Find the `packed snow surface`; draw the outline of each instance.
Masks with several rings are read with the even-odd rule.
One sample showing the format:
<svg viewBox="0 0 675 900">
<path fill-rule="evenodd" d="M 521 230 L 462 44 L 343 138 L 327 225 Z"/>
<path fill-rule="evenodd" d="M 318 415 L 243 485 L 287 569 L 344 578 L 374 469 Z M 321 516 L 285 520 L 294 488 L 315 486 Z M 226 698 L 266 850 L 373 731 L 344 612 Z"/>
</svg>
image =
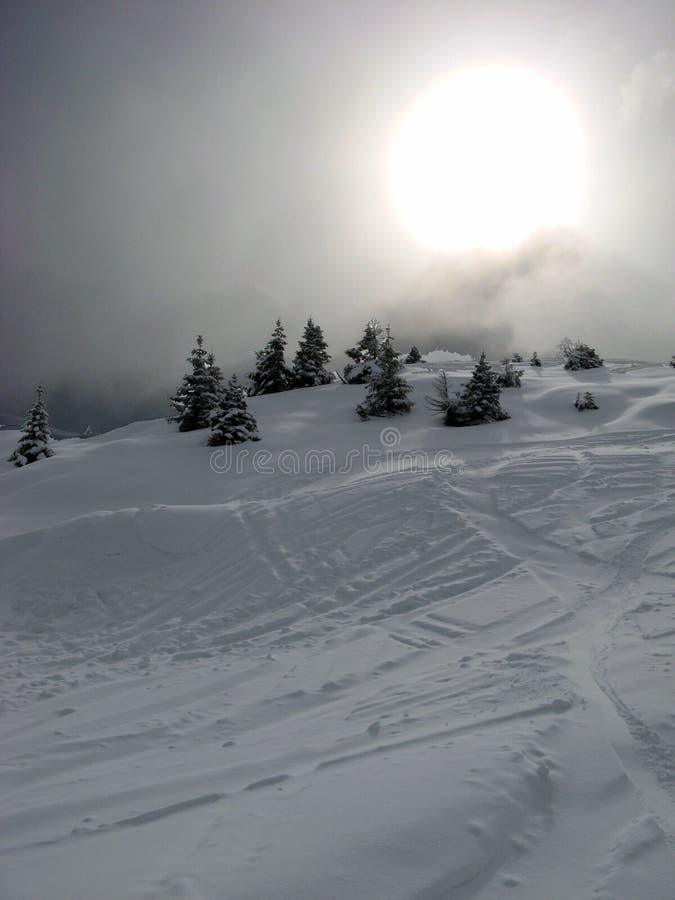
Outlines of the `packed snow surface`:
<svg viewBox="0 0 675 900">
<path fill-rule="evenodd" d="M 2 653 L 0 896 L 5 900 L 146 900 L 164 897 L 241 900 L 426 900 L 515 897 L 530 900 L 666 900 L 675 882 L 675 715 L 673 672 L 675 635 L 675 369 L 627 367 L 569 374 L 557 367 L 526 371 L 522 388 L 504 391 L 507 422 L 462 429 L 446 429 L 423 408 L 433 375 L 412 372 L 414 412 L 399 419 L 359 422 L 353 410 L 366 388 L 336 384 L 250 400 L 263 440 L 212 458 L 203 432 L 180 434 L 163 421 L 138 423 L 91 439 L 59 442 L 54 458 L 20 469 L 0 464 L 0 602 Z M 592 390 L 600 410 L 580 413 L 572 406 L 578 391 Z M 3 458 L 16 444 L 17 431 L 0 431 Z"/>
</svg>

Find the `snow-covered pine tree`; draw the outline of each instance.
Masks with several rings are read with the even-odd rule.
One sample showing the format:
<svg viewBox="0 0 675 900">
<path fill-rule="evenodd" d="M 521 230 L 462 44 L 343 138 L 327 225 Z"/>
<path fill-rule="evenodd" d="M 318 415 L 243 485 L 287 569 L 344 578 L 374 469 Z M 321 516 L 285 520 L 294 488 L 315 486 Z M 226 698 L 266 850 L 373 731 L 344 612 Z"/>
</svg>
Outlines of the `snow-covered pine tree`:
<svg viewBox="0 0 675 900">
<path fill-rule="evenodd" d="M 516 369 L 513 365 L 510 359 L 506 358 L 503 363 L 504 368 L 503 372 L 497 374 L 497 382 L 501 388 L 521 387 L 521 378 L 524 373 L 524 369 Z"/>
<path fill-rule="evenodd" d="M 332 377 L 326 367 L 331 358 L 327 351 L 327 345 L 321 327 L 314 323 L 311 317 L 307 321 L 292 367 L 292 382 L 294 387 L 303 387 L 321 385 L 331 383 Z"/>
<path fill-rule="evenodd" d="M 564 343 L 570 339 L 564 339 L 560 346 L 565 358 L 564 369 L 571 370 L 589 369 L 603 366 L 603 361 L 596 352 L 595 349 L 584 343 L 579 341 L 571 345 Z"/>
<path fill-rule="evenodd" d="M 356 412 L 363 419 L 375 417 L 399 415 L 409 412 L 413 404 L 407 398 L 412 388 L 401 375 L 402 364 L 393 346 L 393 340 L 388 326 L 386 336 L 380 347 L 377 359 L 378 371 L 371 379 L 365 401 L 357 406 Z"/>
<path fill-rule="evenodd" d="M 27 412 L 25 421 L 22 427 L 22 433 L 17 447 L 9 457 L 8 461 L 14 463 L 18 468 L 53 456 L 54 452 L 51 446 L 52 438 L 49 423 L 49 417 L 43 397 L 43 388 L 39 385 L 36 390 L 37 396 L 36 401 Z"/>
<path fill-rule="evenodd" d="M 377 320 L 373 318 L 365 326 L 363 336 L 355 347 L 347 349 L 344 353 L 354 361 L 345 367 L 344 372 L 345 379 L 348 383 L 359 384 L 367 383 L 378 366 L 369 364 L 376 362 L 380 348 L 380 336 L 382 332 L 382 328 Z"/>
<path fill-rule="evenodd" d="M 463 391 L 450 405 L 445 415 L 445 424 L 452 426 L 461 426 L 500 421 L 510 418 L 509 414 L 503 410 L 500 404 L 500 386 L 483 352 L 474 369 L 471 380 L 466 384 Z"/>
<path fill-rule="evenodd" d="M 523 361 L 523 357 L 522 356 L 519 352 L 516 352 L 512 354 L 511 359 L 512 362 L 519 363 Z"/>
<path fill-rule="evenodd" d="M 448 378 L 445 370 L 441 370 L 432 384 L 437 396 L 425 396 L 425 406 L 435 415 L 445 414 L 453 401 L 450 396 Z"/>
<path fill-rule="evenodd" d="M 671 358 L 670 362 L 670 366 L 675 368 L 675 353 Z"/>
<path fill-rule="evenodd" d="M 537 351 L 534 351 L 531 358 L 529 362 L 530 366 L 535 367 L 543 367 L 540 359 L 538 356 Z"/>
<path fill-rule="evenodd" d="M 233 374 L 221 396 L 217 405 L 212 411 L 209 418 L 211 433 L 207 443 L 211 447 L 259 440 L 256 421 L 253 415 L 249 412 L 243 387 L 239 384 L 236 374 Z"/>
<path fill-rule="evenodd" d="M 405 360 L 406 364 L 415 364 L 421 361 L 422 357 L 420 352 L 417 346 L 413 345 L 410 350 Z"/>
<path fill-rule="evenodd" d="M 256 370 L 248 375 L 252 382 L 251 395 L 282 392 L 289 389 L 292 383 L 292 374 L 286 365 L 284 353 L 287 342 L 286 336 L 280 319 L 277 319 L 275 327 L 269 340 L 264 349 L 256 352 Z"/>
<path fill-rule="evenodd" d="M 192 365 L 192 371 L 185 374 L 175 396 L 169 399 L 177 413 L 169 418 L 169 422 L 178 422 L 180 431 L 185 432 L 208 427 L 210 413 L 218 401 L 222 388 L 222 375 L 213 355 L 203 348 L 203 335 L 198 335 L 195 346 L 187 360 Z"/>
<path fill-rule="evenodd" d="M 583 397 L 578 393 L 574 404 L 578 411 L 589 410 L 595 410 L 599 408 L 591 392 L 588 391 L 584 393 Z"/>
</svg>

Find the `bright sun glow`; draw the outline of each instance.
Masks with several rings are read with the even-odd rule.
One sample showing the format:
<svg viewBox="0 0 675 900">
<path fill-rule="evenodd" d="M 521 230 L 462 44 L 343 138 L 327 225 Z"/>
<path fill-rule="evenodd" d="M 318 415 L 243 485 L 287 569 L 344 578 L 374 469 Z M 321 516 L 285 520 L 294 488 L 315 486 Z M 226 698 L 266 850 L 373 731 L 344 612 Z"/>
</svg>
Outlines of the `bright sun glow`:
<svg viewBox="0 0 675 900">
<path fill-rule="evenodd" d="M 525 70 L 506 68 L 482 68 L 465 71 L 444 81 L 418 103 L 399 130 L 392 145 L 390 176 L 395 205 L 404 223 L 422 243 L 437 250 L 458 250 L 473 247 L 505 248 L 519 243 L 538 227 L 548 225 L 576 225 L 580 219 L 584 186 L 584 142 L 581 127 L 573 108 L 553 85 Z"/>
</svg>

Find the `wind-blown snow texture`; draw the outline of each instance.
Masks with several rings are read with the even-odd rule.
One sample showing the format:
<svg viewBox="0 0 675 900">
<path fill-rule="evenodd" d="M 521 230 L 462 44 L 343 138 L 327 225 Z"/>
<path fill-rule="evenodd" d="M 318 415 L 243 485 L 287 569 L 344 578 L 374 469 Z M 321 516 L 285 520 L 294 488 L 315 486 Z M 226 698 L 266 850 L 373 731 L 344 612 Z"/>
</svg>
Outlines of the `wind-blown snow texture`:
<svg viewBox="0 0 675 900">
<path fill-rule="evenodd" d="M 211 471 L 205 432 L 181 434 L 162 421 L 139 423 L 92 439 L 59 442 L 54 458 L 22 469 L 0 466 L 0 601 L 2 656 L 0 895 L 6 900 L 112 900 L 171 897 L 293 900 L 483 898 L 664 900 L 672 891 L 675 751 L 673 652 L 675 648 L 675 371 L 625 367 L 570 374 L 557 367 L 526 371 L 522 389 L 503 393 L 509 421 L 464 429 L 443 428 L 423 407 L 434 373 L 412 373 L 414 412 L 390 422 L 404 434 L 381 472 L 357 459 L 349 472 L 295 473 L 283 450 L 335 450 L 338 467 L 362 443 L 378 450 L 385 419 L 360 423 L 353 412 L 364 387 L 335 385 L 251 399 L 263 440 L 246 448 L 269 450 L 276 474 Z M 408 450 L 453 452 L 450 463 L 411 472 Z M 580 416 L 572 405 L 577 392 L 591 388 L 601 409 Z M 0 433 L 3 459 L 15 444 L 16 431 Z"/>
</svg>

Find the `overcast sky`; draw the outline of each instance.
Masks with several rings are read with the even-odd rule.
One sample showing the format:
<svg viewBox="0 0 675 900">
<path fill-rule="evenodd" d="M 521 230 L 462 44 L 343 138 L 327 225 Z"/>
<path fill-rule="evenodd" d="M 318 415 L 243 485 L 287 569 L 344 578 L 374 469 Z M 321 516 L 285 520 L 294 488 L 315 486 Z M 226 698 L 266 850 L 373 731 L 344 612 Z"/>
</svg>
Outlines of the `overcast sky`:
<svg viewBox="0 0 675 900">
<path fill-rule="evenodd" d="M 408 0 L 217 2 L 213 0 L 5 0 L 0 6 L 1 299 L 0 412 L 22 412 L 38 379 L 45 384 L 65 427 L 74 427 L 96 407 L 122 419 L 152 406 L 178 380 L 197 332 L 202 332 L 225 370 L 246 371 L 280 315 L 294 345 L 309 314 L 319 321 L 338 360 L 372 314 L 390 322 L 401 343 L 508 350 L 548 349 L 566 333 L 593 343 L 603 355 L 660 359 L 675 353 L 675 7 L 671 0 L 538 0 L 471 2 Z M 543 232 L 509 253 L 432 253 L 417 243 L 393 211 L 385 164 L 393 134 L 412 104 L 440 79 L 466 66 L 498 62 L 522 65 L 561 84 L 579 112 L 588 145 L 588 188 L 585 219 L 577 230 Z"/>
</svg>

